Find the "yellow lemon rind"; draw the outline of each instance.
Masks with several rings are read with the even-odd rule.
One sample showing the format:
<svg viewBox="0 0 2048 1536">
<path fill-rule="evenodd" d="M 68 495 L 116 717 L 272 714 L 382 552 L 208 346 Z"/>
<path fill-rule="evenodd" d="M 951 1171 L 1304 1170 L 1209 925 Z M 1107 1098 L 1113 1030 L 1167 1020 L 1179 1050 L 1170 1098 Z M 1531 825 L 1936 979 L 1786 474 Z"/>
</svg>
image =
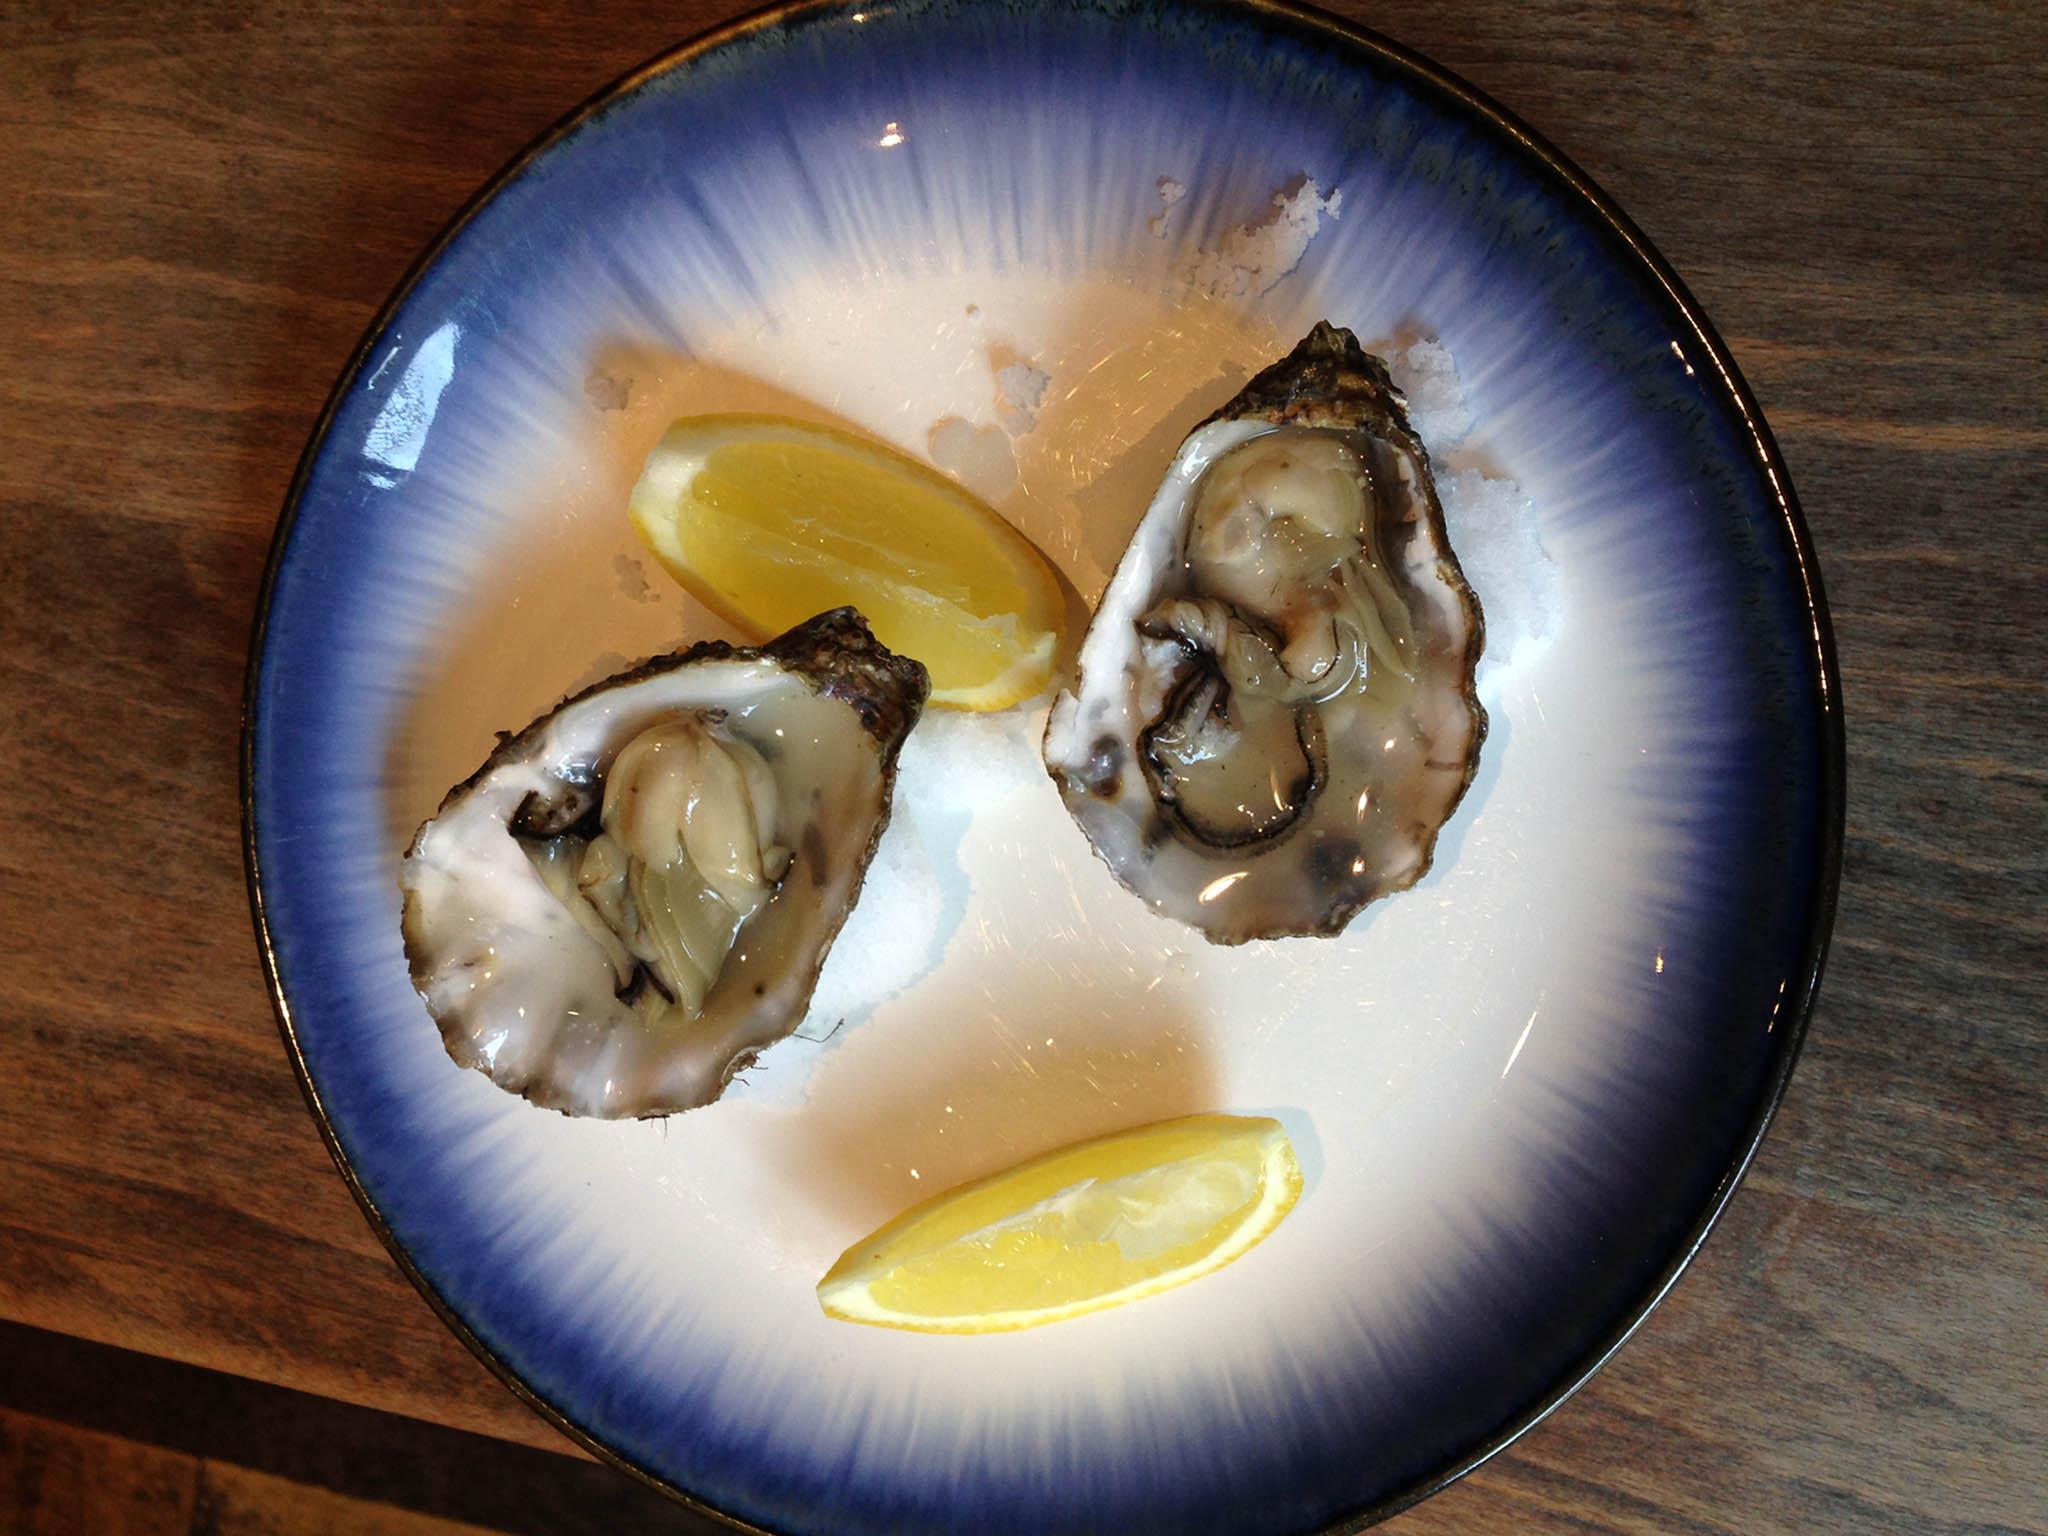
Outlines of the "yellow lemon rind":
<svg viewBox="0 0 2048 1536">
<path fill-rule="evenodd" d="M 822 443 L 913 483 L 922 483 L 973 515 L 990 539 L 1024 599 L 1015 621 L 1014 660 L 995 674 L 963 680 L 947 677 L 944 662 L 934 667 L 931 705 L 984 711 L 1005 708 L 1044 691 L 1050 682 L 1066 605 L 1056 577 L 1033 545 L 1009 523 L 946 476 L 887 445 L 833 427 L 763 414 L 729 413 L 684 417 L 674 422 L 651 453 L 628 502 L 629 518 L 647 549 L 692 598 L 750 638 L 761 639 L 781 628 L 703 576 L 684 541 L 678 511 L 705 462 L 720 446 L 747 441 Z M 859 585 L 884 591 L 883 601 L 862 610 L 879 632 L 886 627 L 886 603 L 958 614 L 963 633 L 986 627 L 991 621 L 917 588 L 891 584 L 881 572 L 867 572 Z"/>
<path fill-rule="evenodd" d="M 838 1320 L 910 1331 L 959 1335 L 1011 1332 L 1094 1313 L 1157 1295 L 1218 1271 L 1245 1255 L 1271 1234 L 1299 1200 L 1304 1180 L 1290 1143 L 1277 1122 L 1215 1115 L 1190 1117 L 1063 1148 L 1008 1171 L 942 1193 L 911 1209 L 848 1250 L 817 1285 L 824 1313 Z M 1265 1143 L 1259 1202 L 1226 1239 L 1194 1262 L 1113 1290 L 1045 1307 L 952 1315 L 908 1313 L 885 1306 L 872 1295 L 871 1285 L 890 1265 L 889 1255 L 919 1227 L 953 1207 L 974 1202 L 993 1190 L 1011 1184 L 1028 1185 L 1032 1175 L 1068 1163 L 1131 1136 L 1234 1121 L 1241 1135 L 1255 1128 Z"/>
</svg>

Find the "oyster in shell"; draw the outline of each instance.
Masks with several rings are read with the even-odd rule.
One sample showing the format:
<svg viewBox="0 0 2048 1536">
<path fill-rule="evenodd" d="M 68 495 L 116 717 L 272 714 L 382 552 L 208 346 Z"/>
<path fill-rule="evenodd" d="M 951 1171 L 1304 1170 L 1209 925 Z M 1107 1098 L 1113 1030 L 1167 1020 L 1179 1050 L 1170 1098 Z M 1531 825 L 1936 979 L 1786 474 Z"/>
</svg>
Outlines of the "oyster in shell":
<svg viewBox="0 0 2048 1536">
<path fill-rule="evenodd" d="M 412 976 L 453 1058 L 538 1104 L 573 1114 L 613 1117 L 662 1115 L 711 1102 L 739 1067 L 800 1024 L 827 951 L 853 904 L 890 809 L 896 757 L 928 693 L 924 667 L 883 648 L 852 608 L 820 615 L 756 651 L 714 642 L 646 661 L 571 698 L 501 744 L 419 831 L 401 866 L 404 942 Z"/>
<path fill-rule="evenodd" d="M 1193 925 L 1216 943 L 1339 932 L 1369 900 L 1409 887 L 1428 869 L 1437 835 L 1471 782 L 1487 723 L 1473 684 L 1484 620 L 1448 542 L 1427 459 L 1383 364 L 1326 321 L 1185 440 L 1100 602 L 1080 652 L 1076 682 L 1054 702 L 1044 757 L 1069 809 L 1116 877 L 1158 911 Z"/>
</svg>

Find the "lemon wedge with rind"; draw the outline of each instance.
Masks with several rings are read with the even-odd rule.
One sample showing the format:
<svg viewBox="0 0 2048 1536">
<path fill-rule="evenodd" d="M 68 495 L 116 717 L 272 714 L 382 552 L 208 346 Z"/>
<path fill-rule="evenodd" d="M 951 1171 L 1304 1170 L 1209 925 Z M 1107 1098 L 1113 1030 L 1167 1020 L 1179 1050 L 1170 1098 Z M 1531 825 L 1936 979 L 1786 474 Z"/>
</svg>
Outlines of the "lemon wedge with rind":
<svg viewBox="0 0 2048 1536">
<path fill-rule="evenodd" d="M 906 1212 L 848 1250 L 817 1285 L 824 1312 L 846 1321 L 928 1332 L 991 1333 L 1039 1326 L 1148 1297 L 1214 1272 L 1245 1254 L 1273 1231 L 1301 1196 L 1302 1175 L 1284 1129 L 1271 1118 L 1206 1114 L 1165 1121 L 1065 1147 L 1001 1173 L 948 1190 Z"/>
<path fill-rule="evenodd" d="M 643 542 L 684 589 L 729 622 L 757 636 L 779 633 L 819 612 L 847 604 L 859 609 L 886 647 L 924 662 L 932 678 L 931 704 L 977 710 L 1004 708 L 1043 691 L 1050 681 L 1066 606 L 1057 579 L 1038 551 L 1000 516 L 943 474 L 882 444 L 842 430 L 775 416 L 726 414 L 681 417 L 657 443 L 629 500 L 629 514 Z"/>
</svg>

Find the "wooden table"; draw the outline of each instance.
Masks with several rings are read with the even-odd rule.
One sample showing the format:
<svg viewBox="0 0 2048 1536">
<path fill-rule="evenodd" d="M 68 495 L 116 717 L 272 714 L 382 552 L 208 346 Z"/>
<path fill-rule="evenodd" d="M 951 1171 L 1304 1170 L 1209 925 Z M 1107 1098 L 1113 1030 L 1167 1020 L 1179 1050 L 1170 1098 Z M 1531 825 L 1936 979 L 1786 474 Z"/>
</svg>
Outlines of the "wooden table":
<svg viewBox="0 0 2048 1536">
<path fill-rule="evenodd" d="M 1392 1524 L 1396 1531 L 2048 1532 L 2048 1001 L 2048 651 L 2048 202 L 2048 33 L 2039 6 L 1908 0 L 1474 0 L 1426 8 L 1369 0 L 1339 8 L 1430 54 L 1539 126 L 1627 208 L 1695 289 L 1759 394 L 1803 497 L 1834 606 L 1848 703 L 1851 801 L 1845 879 L 1830 971 L 1803 1061 L 1763 1155 L 1704 1254 L 1670 1300 L 1591 1386 L 1489 1467 Z M 236 752 L 243 663 L 259 576 L 293 462 L 338 368 L 411 257 L 472 190 L 542 125 L 644 56 L 732 12 L 728 4 L 312 3 L 17 0 L 0 21 L 0 770 L 13 813 L 0 843 L 0 1319 L 0 1405 L 31 1359 L 55 1379 L 74 1348 L 106 1385 L 70 1401 L 124 1400 L 120 1370 L 173 1361 L 442 1427 L 567 1450 L 466 1353 L 398 1274 L 336 1177 L 281 1051 L 249 934 L 238 835 Z M 646 1523 L 695 1528 L 586 1462 L 525 1454 L 530 1501 L 596 1476 Z"/>
</svg>

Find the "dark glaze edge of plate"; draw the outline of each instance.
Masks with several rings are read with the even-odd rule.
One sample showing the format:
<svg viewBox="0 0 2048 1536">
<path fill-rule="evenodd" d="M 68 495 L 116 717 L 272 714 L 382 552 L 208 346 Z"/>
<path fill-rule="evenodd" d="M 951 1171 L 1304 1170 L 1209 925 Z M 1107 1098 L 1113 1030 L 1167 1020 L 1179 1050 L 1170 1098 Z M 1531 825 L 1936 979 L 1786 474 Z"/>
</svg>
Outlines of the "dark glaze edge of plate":
<svg viewBox="0 0 2048 1536">
<path fill-rule="evenodd" d="M 1762 1144 L 1803 1046 L 1823 972 L 1839 893 L 1846 796 L 1846 752 L 1839 667 L 1829 613 L 1809 533 L 1775 439 L 1723 341 L 1681 279 L 1629 217 L 1563 152 L 1472 85 L 1380 33 L 1315 8 L 1272 0 L 1203 0 L 1197 9 L 1249 14 L 1305 42 L 1362 50 L 1419 79 L 1510 140 L 1561 181 L 1664 292 L 1697 340 L 1749 437 L 1789 540 L 1811 626 L 1822 724 L 1818 802 L 1820 870 L 1788 1026 L 1778 1037 L 1770 1072 L 1733 1164 L 1725 1171 L 1672 1259 L 1615 1328 L 1570 1365 L 1532 1409 L 1450 1463 L 1324 1526 L 1318 1536 L 1347 1536 L 1388 1519 L 1448 1486 L 1510 1446 L 1569 1399 L 1620 1349 L 1666 1296 L 1703 1246 Z M 407 297 L 476 214 L 551 147 L 653 78 L 732 43 L 796 20 L 854 8 L 849 0 L 793 0 L 760 8 L 654 56 L 605 86 L 537 135 L 469 198 L 413 261 L 378 311 L 329 393 L 293 472 L 258 592 L 244 685 L 239 769 L 243 854 L 253 925 L 273 1010 L 302 1093 L 332 1158 L 374 1233 L 441 1321 L 526 1405 L 589 1454 L 690 1509 L 740 1532 L 776 1535 L 704 1502 L 612 1449 L 535 1392 L 485 1345 L 416 1267 L 350 1163 L 305 1063 L 274 947 L 263 896 L 256 836 L 254 759 L 257 695 L 274 586 L 309 477 L 336 414 Z"/>
</svg>

